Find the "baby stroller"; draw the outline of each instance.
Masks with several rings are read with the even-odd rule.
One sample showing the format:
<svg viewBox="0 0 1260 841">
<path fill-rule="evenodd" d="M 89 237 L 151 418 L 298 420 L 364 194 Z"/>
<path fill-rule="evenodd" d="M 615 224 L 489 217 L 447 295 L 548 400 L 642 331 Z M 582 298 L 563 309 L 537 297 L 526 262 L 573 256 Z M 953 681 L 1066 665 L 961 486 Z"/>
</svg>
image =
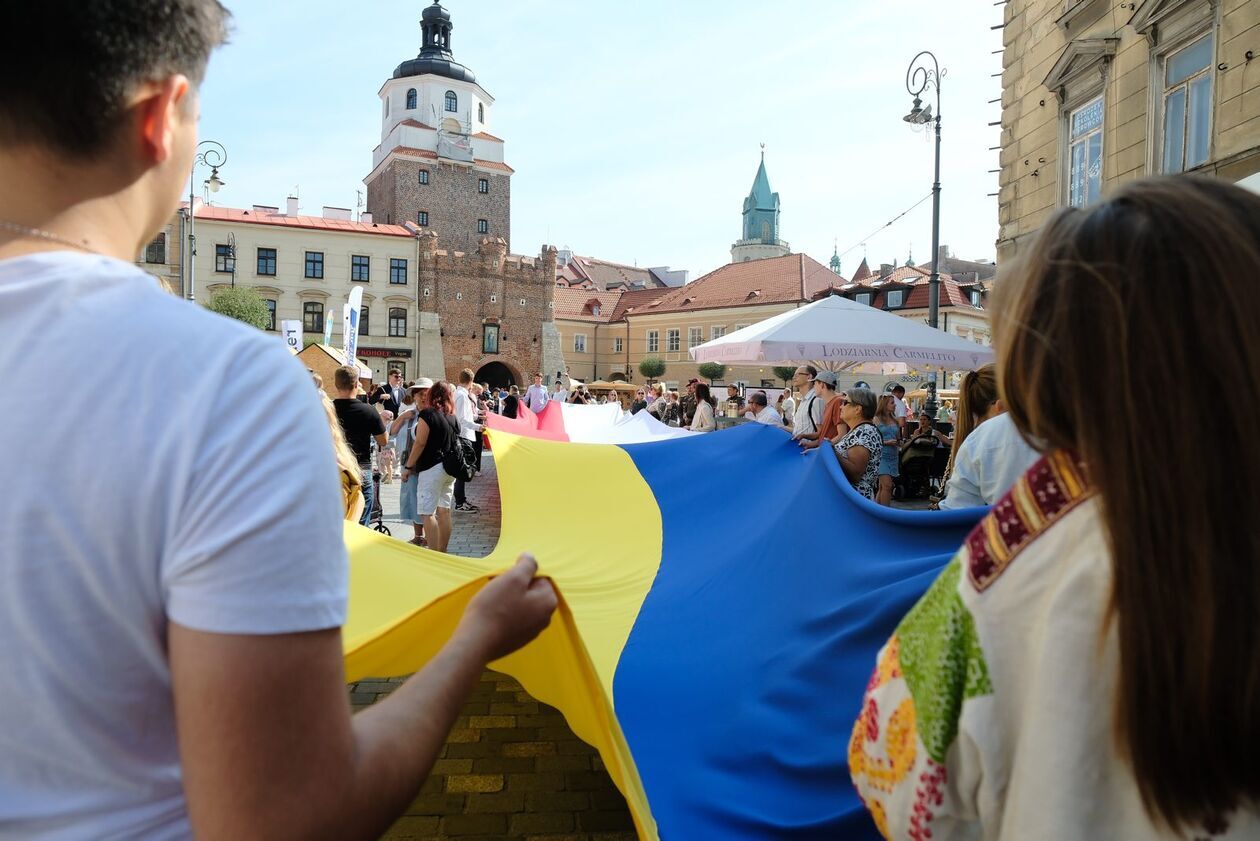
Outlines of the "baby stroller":
<svg viewBox="0 0 1260 841">
<path fill-rule="evenodd" d="M 933 471 L 937 448 L 937 441 L 932 436 L 921 436 L 913 439 L 900 455 L 900 474 L 894 481 L 894 499 L 915 499 L 926 498 L 933 490 Z"/>
<path fill-rule="evenodd" d="M 384 524 L 383 515 L 383 509 L 381 503 L 381 483 L 382 475 L 379 470 L 373 470 L 372 480 L 374 488 L 372 508 L 370 514 L 369 525 L 377 531 L 387 536 L 391 535 L 389 528 Z"/>
</svg>

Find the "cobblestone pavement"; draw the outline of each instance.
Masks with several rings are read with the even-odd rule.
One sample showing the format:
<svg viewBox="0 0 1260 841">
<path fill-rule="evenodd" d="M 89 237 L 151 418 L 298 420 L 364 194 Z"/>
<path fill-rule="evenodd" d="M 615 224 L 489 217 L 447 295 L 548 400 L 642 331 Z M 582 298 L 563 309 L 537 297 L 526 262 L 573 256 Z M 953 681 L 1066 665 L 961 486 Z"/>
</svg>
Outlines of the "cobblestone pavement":
<svg viewBox="0 0 1260 841">
<path fill-rule="evenodd" d="M 466 490 L 468 501 L 481 509 L 479 513 L 452 512 L 452 535 L 447 553 L 466 557 L 483 558 L 493 550 L 499 539 L 501 510 L 496 468 L 492 454 L 487 451 L 483 459 L 483 471 L 468 484 Z M 401 482 L 396 478 L 392 483 L 380 485 L 384 520 L 393 537 L 408 541 L 413 533 L 411 525 L 399 519 Z"/>
</svg>

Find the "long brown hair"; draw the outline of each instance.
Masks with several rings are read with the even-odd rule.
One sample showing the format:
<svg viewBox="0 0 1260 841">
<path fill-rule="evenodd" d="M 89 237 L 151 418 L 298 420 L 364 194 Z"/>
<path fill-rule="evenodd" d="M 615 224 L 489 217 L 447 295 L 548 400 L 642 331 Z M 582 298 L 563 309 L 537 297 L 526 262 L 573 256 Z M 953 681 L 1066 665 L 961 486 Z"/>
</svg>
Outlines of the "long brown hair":
<svg viewBox="0 0 1260 841">
<path fill-rule="evenodd" d="M 946 469 L 946 475 L 950 474 L 958 452 L 962 444 L 979 423 L 978 418 L 983 416 L 999 398 L 995 363 L 990 363 L 966 373 L 960 385 L 953 442 Z"/>
<path fill-rule="evenodd" d="M 1063 209 L 1050 220 L 1026 254 L 998 283 L 994 328 L 1000 389 L 1014 422 L 1026 438 L 1078 453 L 1099 496 L 1114 576 L 1110 621 L 1117 623 L 1120 659 L 1114 731 L 1120 751 L 1130 762 L 1148 814 L 1174 828 L 1200 826 L 1260 800 L 1260 529 L 1251 519 L 1260 509 L 1260 444 L 1251 415 L 1208 403 L 1233 393 L 1251 400 L 1260 392 L 1260 198 L 1222 180 L 1177 176 L 1132 181 L 1089 210 Z M 1149 438 L 1135 432 L 1134 423 L 1152 418 L 1179 434 L 1151 452 Z M 1105 389 L 1107 411 L 1097 409 Z"/>
<path fill-rule="evenodd" d="M 438 381 L 429 389 L 429 397 L 430 407 L 439 412 L 445 414 L 453 414 L 453 399 L 451 390 L 449 384 L 443 381 Z"/>
</svg>

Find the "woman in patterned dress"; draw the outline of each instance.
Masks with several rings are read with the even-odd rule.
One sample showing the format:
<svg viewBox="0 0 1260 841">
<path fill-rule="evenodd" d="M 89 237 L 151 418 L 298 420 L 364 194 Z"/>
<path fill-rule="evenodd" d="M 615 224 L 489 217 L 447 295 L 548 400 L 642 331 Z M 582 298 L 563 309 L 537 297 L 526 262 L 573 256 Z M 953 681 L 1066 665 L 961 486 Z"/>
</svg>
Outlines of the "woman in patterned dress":
<svg viewBox="0 0 1260 841">
<path fill-rule="evenodd" d="M 851 388 L 838 398 L 841 402 L 840 417 L 850 430 L 834 446 L 842 468 L 857 492 L 870 500 L 875 498 L 884 440 L 873 422 L 876 410 L 876 396 L 871 390 L 864 388 Z"/>
<path fill-rule="evenodd" d="M 849 744 L 849 771 L 878 828 L 890 839 L 1256 839 L 1260 835 L 1260 531 L 1252 520 L 1260 507 L 1260 444 L 1245 413 L 1203 412 L 1204 395 L 1260 393 L 1260 197 L 1219 179 L 1178 175 L 1130 182 L 1090 208 L 1060 210 L 1004 274 L 993 313 L 999 391 L 1019 432 L 1044 455 L 991 510 L 881 651 Z M 1167 447 L 1151 458 L 1131 420 L 1157 416 L 1170 429 L 1192 430 L 1196 440 L 1231 443 L 1228 459 L 1205 459 L 1199 447 Z M 1195 383 L 1171 401 L 1153 382 Z M 1105 384 L 1107 411 L 1099 411 L 1099 384 Z"/>
</svg>

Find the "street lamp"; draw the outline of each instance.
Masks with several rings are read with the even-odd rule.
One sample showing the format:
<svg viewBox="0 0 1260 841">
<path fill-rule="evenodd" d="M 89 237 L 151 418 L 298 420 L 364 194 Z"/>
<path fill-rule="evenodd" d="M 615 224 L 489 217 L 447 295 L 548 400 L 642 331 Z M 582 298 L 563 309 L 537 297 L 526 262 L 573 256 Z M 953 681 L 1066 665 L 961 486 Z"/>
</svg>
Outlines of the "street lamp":
<svg viewBox="0 0 1260 841">
<path fill-rule="evenodd" d="M 929 302 L 928 325 L 938 329 L 940 275 L 939 263 L 940 195 L 941 120 L 940 85 L 943 74 L 935 55 L 929 51 L 923 51 L 914 57 L 907 70 L 906 88 L 913 98 L 912 110 L 902 119 L 909 124 L 920 125 L 934 123 L 935 145 L 934 181 L 932 188 L 933 208 L 932 231 L 932 267 L 929 283 Z M 935 420 L 936 407 L 936 373 L 934 369 L 928 393 L 925 409 Z M 936 99 L 936 114 L 932 114 L 932 106 L 923 107 L 921 95 L 930 87 L 934 90 Z"/>
<path fill-rule="evenodd" d="M 231 272 L 231 286 L 233 289 L 235 285 L 236 265 L 236 244 L 234 232 L 229 232 L 228 236 L 227 251 L 227 259 L 229 262 L 228 266 Z"/>
<path fill-rule="evenodd" d="M 196 251 L 195 226 L 195 178 L 198 165 L 205 165 L 211 168 L 210 176 L 204 183 L 211 193 L 215 193 L 226 183 L 219 178 L 218 168 L 224 165 L 227 159 L 226 151 L 222 144 L 212 140 L 206 140 L 198 144 L 190 175 L 190 187 L 188 207 L 188 220 L 187 299 L 195 301 L 195 261 Z"/>
</svg>

